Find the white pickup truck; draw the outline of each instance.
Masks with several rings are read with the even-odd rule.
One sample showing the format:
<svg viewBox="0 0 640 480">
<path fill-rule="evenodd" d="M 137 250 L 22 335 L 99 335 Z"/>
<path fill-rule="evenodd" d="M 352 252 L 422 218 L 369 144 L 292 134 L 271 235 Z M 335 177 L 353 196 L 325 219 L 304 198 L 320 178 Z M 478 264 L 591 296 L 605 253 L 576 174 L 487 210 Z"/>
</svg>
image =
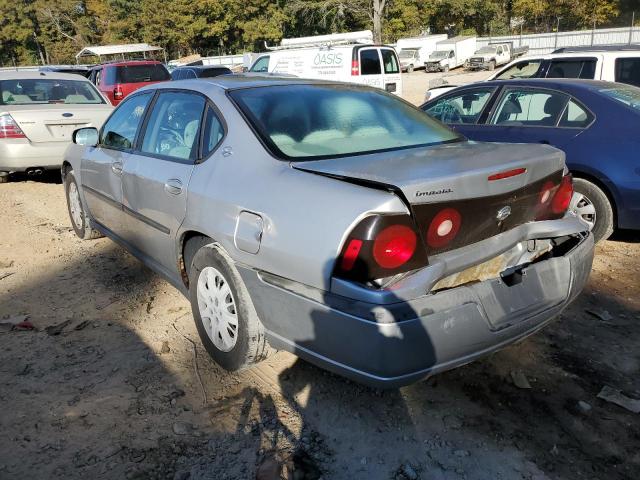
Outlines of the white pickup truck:
<svg viewBox="0 0 640 480">
<path fill-rule="evenodd" d="M 467 67 L 472 70 L 485 70 L 493 71 L 495 67 L 509 63 L 512 58 L 510 45 L 506 43 L 504 44 L 491 44 L 483 47 L 476 51 L 472 57 L 468 61 Z"/>
</svg>

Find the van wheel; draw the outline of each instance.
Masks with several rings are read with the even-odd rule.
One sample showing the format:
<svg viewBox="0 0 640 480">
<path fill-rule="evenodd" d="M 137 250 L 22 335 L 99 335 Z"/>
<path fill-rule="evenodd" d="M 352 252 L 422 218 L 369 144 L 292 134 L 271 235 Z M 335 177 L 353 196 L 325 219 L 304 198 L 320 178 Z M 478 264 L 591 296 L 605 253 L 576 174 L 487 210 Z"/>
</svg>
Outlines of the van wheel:
<svg viewBox="0 0 640 480">
<path fill-rule="evenodd" d="M 269 349 L 263 326 L 258 317 L 248 292 L 230 257 L 217 244 L 211 243 L 200 248 L 194 255 L 189 272 L 189 294 L 194 318 L 200 338 L 208 353 L 220 366 L 229 371 L 237 371 L 264 360 L 268 355 Z"/>
<path fill-rule="evenodd" d="M 415 65 L 411 64 L 407 67 L 407 72 L 410 73 L 412 73 L 414 70 L 414 66 Z"/>
<path fill-rule="evenodd" d="M 614 227 L 614 218 L 612 206 L 606 194 L 596 185 L 586 180 L 579 178 L 575 178 L 573 182 L 574 186 L 574 192 L 569 209 L 588 224 L 596 242 L 607 239 L 613 233 Z"/>
<path fill-rule="evenodd" d="M 92 228 L 90 221 L 84 209 L 81 201 L 77 183 L 73 174 L 73 170 L 69 170 L 64 178 L 65 191 L 67 202 L 68 210 L 72 226 L 76 234 L 79 238 L 87 240 L 99 238 L 103 236 L 100 232 Z"/>
<path fill-rule="evenodd" d="M 449 71 L 449 67 L 448 65 L 444 67 L 443 67 L 442 71 L 445 73 L 448 73 Z"/>
<path fill-rule="evenodd" d="M 488 69 L 490 71 L 494 71 L 496 66 L 495 60 L 494 62 L 493 60 L 489 62 Z"/>
</svg>

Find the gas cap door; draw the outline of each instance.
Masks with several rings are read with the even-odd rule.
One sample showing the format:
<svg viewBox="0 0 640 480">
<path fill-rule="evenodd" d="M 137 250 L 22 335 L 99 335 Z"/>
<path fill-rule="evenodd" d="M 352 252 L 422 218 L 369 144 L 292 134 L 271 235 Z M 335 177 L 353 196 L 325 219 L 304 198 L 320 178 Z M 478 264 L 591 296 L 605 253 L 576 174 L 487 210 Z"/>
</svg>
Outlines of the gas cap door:
<svg viewBox="0 0 640 480">
<path fill-rule="evenodd" d="M 255 254 L 259 251 L 263 230 L 263 220 L 261 216 L 247 211 L 242 211 L 238 217 L 234 237 L 235 244 L 238 249 L 251 254 Z"/>
</svg>

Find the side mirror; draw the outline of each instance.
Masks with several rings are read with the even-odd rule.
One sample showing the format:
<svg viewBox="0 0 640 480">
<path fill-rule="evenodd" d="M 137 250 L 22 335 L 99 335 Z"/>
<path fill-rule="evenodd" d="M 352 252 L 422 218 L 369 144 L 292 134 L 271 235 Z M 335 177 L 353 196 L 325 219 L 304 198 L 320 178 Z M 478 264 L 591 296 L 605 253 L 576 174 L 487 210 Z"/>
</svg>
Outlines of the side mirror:
<svg viewBox="0 0 640 480">
<path fill-rule="evenodd" d="M 98 129 L 91 127 L 74 130 L 72 138 L 74 143 L 78 145 L 89 146 L 96 146 L 99 140 Z"/>
</svg>

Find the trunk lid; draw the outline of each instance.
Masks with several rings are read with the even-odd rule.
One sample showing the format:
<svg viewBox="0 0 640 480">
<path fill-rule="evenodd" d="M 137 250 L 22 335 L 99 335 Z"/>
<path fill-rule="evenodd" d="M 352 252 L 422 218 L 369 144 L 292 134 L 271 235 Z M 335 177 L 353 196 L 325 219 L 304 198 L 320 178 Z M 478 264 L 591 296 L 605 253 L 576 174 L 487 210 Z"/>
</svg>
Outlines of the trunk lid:
<svg viewBox="0 0 640 480">
<path fill-rule="evenodd" d="M 540 204 L 541 192 L 551 181 L 556 188 L 561 182 L 564 166 L 564 152 L 545 145 L 460 142 L 432 147 L 403 150 L 343 158 L 292 163 L 293 168 L 357 183 L 366 184 L 395 191 L 406 200 L 429 253 L 433 254 L 474 243 L 519 225 L 539 218 L 545 205 Z M 427 245 L 427 233 L 433 221 L 443 209 L 454 209 L 460 214 L 461 226 L 455 240 L 445 245 Z M 512 172 L 509 177 L 490 180 L 491 177 L 506 172 Z"/>
<path fill-rule="evenodd" d="M 85 105 L 73 104 L 44 104 L 40 105 L 13 105 L 4 107 L 32 143 L 53 142 L 71 142 L 73 131 L 79 128 L 88 127 L 100 128 L 114 107 L 106 104 L 89 104 Z"/>
</svg>

